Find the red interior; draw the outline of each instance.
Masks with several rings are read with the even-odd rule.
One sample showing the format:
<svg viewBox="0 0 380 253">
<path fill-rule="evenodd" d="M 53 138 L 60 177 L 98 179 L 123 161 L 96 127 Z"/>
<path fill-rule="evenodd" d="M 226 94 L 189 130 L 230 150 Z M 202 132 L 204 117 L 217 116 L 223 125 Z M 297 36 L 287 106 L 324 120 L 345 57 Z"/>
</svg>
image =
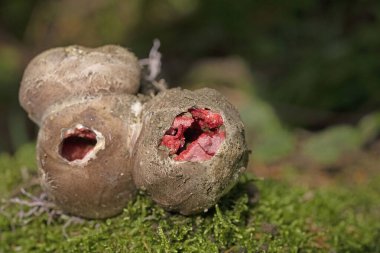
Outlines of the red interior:
<svg viewBox="0 0 380 253">
<path fill-rule="evenodd" d="M 208 109 L 192 108 L 187 111 L 190 113 L 182 113 L 175 118 L 171 127 L 166 132 L 162 139 L 161 144 L 169 149 L 169 154 L 174 156 L 174 160 L 179 161 L 204 161 L 210 159 L 217 151 L 225 138 L 225 132 L 219 129 L 223 124 L 223 119 L 220 114 L 212 112 Z"/>
<path fill-rule="evenodd" d="M 95 146 L 97 142 L 96 138 L 96 134 L 92 131 L 88 129 L 76 129 L 65 136 L 61 144 L 61 156 L 65 158 L 65 159 L 69 161 L 80 160 L 84 158 L 88 152 L 90 152 Z"/>
</svg>

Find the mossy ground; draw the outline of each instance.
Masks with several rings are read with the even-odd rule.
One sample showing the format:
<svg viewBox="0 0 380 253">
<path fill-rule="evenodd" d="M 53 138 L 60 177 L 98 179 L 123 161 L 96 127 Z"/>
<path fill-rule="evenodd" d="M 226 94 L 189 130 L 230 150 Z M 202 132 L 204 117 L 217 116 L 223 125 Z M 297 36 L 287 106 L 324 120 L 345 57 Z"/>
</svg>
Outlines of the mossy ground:
<svg viewBox="0 0 380 253">
<path fill-rule="evenodd" d="M 336 186 L 314 189 L 292 185 L 288 183 L 270 180 L 254 179 L 247 175 L 243 177 L 240 183 L 214 208 L 205 214 L 189 217 L 168 213 L 155 205 L 147 197 L 139 195 L 136 201 L 129 204 L 120 216 L 102 221 L 95 220 L 72 224 L 66 227 L 68 216 L 56 216 L 49 225 L 49 216 L 45 213 L 39 216 L 32 215 L 21 220 L 18 216 L 20 209 L 26 211 L 31 208 L 8 203 L 9 198 L 16 196 L 20 198 L 19 189 L 23 187 L 37 195 L 40 191 L 39 186 L 30 184 L 36 174 L 33 145 L 26 145 L 14 156 L 0 155 L 0 198 L 2 198 L 0 213 L 0 252 L 156 252 L 380 252 L 380 177 L 374 178 L 364 185 Z"/>
</svg>

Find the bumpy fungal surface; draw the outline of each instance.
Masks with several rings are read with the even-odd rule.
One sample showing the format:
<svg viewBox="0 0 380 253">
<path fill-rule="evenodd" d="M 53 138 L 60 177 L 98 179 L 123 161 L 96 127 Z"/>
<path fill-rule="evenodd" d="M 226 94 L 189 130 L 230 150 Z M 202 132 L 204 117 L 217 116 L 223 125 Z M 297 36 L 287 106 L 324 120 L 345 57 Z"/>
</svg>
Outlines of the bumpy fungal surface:
<svg viewBox="0 0 380 253">
<path fill-rule="evenodd" d="M 172 126 L 165 133 L 160 144 L 170 149 L 169 155 L 176 155 L 173 160 L 180 161 L 194 161 L 192 162 L 209 160 L 215 154 L 225 138 L 225 131 L 219 129 L 223 124 L 223 120 L 220 114 L 211 112 L 208 108 L 190 108 L 188 111 L 190 115 L 183 113 L 175 117 Z"/>
<path fill-rule="evenodd" d="M 65 211 L 78 216 L 89 218 L 103 218 L 112 216 L 120 213 L 127 203 L 134 198 L 135 189 L 131 173 L 131 159 L 134 145 L 140 129 L 140 115 L 133 112 L 131 108 L 140 102 L 135 96 L 124 94 L 126 95 L 106 95 L 71 101 L 64 107 L 45 115 L 37 143 L 37 157 L 43 187 L 51 199 Z"/>
<path fill-rule="evenodd" d="M 140 69 L 137 58 L 130 52 L 126 49 L 115 45 L 108 45 L 97 48 L 88 48 L 80 46 L 73 46 L 50 49 L 36 56 L 29 64 L 25 70 L 21 84 L 19 95 L 20 102 L 22 106 L 28 113 L 30 118 L 39 125 L 44 113 L 54 104 L 61 103 L 72 97 L 83 97 L 109 93 L 120 94 L 136 94 L 139 88 L 140 74 Z"/>
<path fill-rule="evenodd" d="M 119 46 L 110 45 L 97 48 L 87 48 L 79 46 L 72 46 L 48 50 L 35 57 L 30 63 L 25 71 L 21 84 L 19 98 L 22 106 L 40 127 L 37 143 L 37 157 L 42 186 L 52 200 L 66 212 L 86 218 L 105 218 L 118 214 L 135 195 L 136 187 L 147 191 L 158 204 L 171 211 L 177 211 L 186 215 L 208 210 L 233 186 L 246 166 L 248 154 L 244 134 L 244 128 L 237 111 L 221 94 L 211 89 L 192 91 L 177 89 L 167 90 L 152 98 L 137 93 L 140 88 L 140 68 L 137 58 L 127 50 Z"/>
<path fill-rule="evenodd" d="M 193 91 L 177 89 L 171 89 L 157 95 L 144 108 L 142 120 L 143 126 L 134 150 L 134 157 L 133 178 L 137 187 L 147 192 L 155 202 L 170 211 L 177 211 L 185 215 L 206 211 L 216 203 L 235 183 L 241 173 L 246 168 L 248 154 L 244 134 L 244 127 L 235 108 L 217 91 L 210 89 L 204 89 Z"/>
</svg>

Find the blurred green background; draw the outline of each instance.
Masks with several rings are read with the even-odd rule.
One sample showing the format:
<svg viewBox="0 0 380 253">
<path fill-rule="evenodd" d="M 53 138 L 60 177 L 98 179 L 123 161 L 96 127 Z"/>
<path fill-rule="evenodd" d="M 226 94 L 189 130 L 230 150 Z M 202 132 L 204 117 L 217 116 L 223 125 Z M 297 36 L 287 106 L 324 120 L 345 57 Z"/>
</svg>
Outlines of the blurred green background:
<svg viewBox="0 0 380 253">
<path fill-rule="evenodd" d="M 163 64 L 161 76 L 172 86 L 180 86 L 193 89 L 205 86 L 210 86 L 222 92 L 239 110 L 246 125 L 248 141 L 252 152 L 253 163 L 259 171 L 260 165 L 275 165 L 277 161 L 291 160 L 293 164 L 311 164 L 322 167 L 334 172 L 342 157 L 352 157 L 353 153 L 367 152 L 369 147 L 374 147 L 380 131 L 380 116 L 376 113 L 380 100 L 380 2 L 373 0 L 351 1 L 313 0 L 307 1 L 195 0 L 85 0 L 81 1 L 69 0 L 52 1 L 32 0 L 2 0 L 0 7 L 0 152 L 14 153 L 22 144 L 35 140 L 37 129 L 28 119 L 18 104 L 18 89 L 24 68 L 33 56 L 48 48 L 76 44 L 93 47 L 109 43 L 119 44 L 129 48 L 140 58 L 147 57 L 154 38 L 160 39 Z"/>
</svg>

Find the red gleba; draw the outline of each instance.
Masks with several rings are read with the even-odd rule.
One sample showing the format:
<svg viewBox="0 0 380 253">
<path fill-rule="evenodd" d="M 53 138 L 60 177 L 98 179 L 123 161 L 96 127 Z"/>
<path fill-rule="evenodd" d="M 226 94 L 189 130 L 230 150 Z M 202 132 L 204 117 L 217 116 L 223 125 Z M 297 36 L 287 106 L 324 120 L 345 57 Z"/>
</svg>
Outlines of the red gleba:
<svg viewBox="0 0 380 253">
<path fill-rule="evenodd" d="M 62 156 L 69 161 L 79 160 L 82 159 L 93 149 L 97 142 L 95 133 L 89 129 L 83 128 L 79 129 L 75 127 L 75 130 L 67 131 L 64 136 L 61 146 L 60 152 Z"/>
<path fill-rule="evenodd" d="M 176 155 L 173 160 L 180 161 L 192 161 L 192 162 L 209 160 L 217 151 L 225 138 L 225 132 L 219 129 L 223 124 L 223 119 L 220 114 L 212 112 L 206 108 L 203 109 L 199 108 L 192 108 L 187 111 L 190 113 L 183 113 L 177 116 L 174 120 L 171 127 L 166 132 L 160 144 L 170 149 L 169 155 Z"/>
</svg>

